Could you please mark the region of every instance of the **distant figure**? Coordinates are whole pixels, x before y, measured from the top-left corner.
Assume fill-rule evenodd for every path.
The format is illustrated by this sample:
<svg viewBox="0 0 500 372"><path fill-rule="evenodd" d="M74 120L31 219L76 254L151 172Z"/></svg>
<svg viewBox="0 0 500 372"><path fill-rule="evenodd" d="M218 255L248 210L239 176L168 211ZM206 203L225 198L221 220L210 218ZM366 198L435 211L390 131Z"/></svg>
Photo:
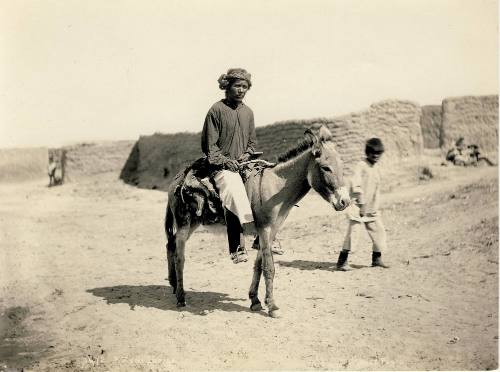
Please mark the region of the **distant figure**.
<svg viewBox="0 0 500 372"><path fill-rule="evenodd" d="M474 144L466 145L464 138L460 137L456 142L454 147L448 151L446 156L446 160L451 162L457 166L476 166L483 162L491 166L495 165L490 159L485 156L482 156L478 146Z"/></svg>
<svg viewBox="0 0 500 372"><path fill-rule="evenodd" d="M372 250L372 266L386 268L390 267L383 263L381 258L382 252L386 250L386 234L379 211L379 205L381 182L379 170L377 164L384 152L384 147L382 141L378 138L371 138L366 143L365 151L366 159L356 164L351 181L351 200L355 202L349 207L347 215L349 219L348 230L344 242L343 247L339 255L337 263L337 270L342 271L346 271L350 270L347 262L349 253L352 249L353 235L358 232L362 228L366 229L373 243Z"/></svg>
<svg viewBox="0 0 500 372"><path fill-rule="evenodd" d="M470 156L474 159L475 163L474 165L477 165L483 162L490 166L494 166L495 164L487 157L480 154L479 147L473 144L468 146L468 149L470 153Z"/></svg>
<svg viewBox="0 0 500 372"><path fill-rule="evenodd" d="M465 144L464 138L460 137L455 143L455 146L448 151L446 156L446 160L450 161L455 165L465 166L470 165L472 160Z"/></svg>
<svg viewBox="0 0 500 372"><path fill-rule="evenodd" d="M49 185L47 186L51 187L57 184L56 179L56 174L57 164L54 160L54 158L53 154L50 154L49 157L49 161L47 171L48 171L49 181Z"/></svg>

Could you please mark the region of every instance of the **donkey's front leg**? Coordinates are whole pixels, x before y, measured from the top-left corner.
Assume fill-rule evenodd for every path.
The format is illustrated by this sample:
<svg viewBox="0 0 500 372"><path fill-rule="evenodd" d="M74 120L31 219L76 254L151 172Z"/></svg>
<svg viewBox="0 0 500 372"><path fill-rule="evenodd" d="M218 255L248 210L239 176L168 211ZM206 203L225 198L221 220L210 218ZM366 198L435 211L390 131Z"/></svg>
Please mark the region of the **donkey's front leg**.
<svg viewBox="0 0 500 372"><path fill-rule="evenodd" d="M260 249L262 256L262 269L266 287L266 293L265 302L268 308L269 315L275 318L279 317L277 310L279 310L278 306L275 304L273 294L273 283L275 272L274 262L271 250L271 228L267 228L259 234Z"/></svg>
<svg viewBox="0 0 500 372"><path fill-rule="evenodd" d="M260 301L258 298L258 290L261 276L262 272L262 253L261 249L259 249L256 257L253 269L254 270L253 275L252 281L249 292L249 296L251 303L250 309L253 311L258 311L262 310L262 306Z"/></svg>

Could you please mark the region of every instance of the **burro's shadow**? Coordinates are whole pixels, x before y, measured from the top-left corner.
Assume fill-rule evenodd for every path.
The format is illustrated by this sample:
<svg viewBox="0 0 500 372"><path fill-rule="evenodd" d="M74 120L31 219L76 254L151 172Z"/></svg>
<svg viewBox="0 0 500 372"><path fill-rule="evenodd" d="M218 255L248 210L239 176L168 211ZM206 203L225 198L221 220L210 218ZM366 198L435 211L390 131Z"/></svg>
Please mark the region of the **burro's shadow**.
<svg viewBox="0 0 500 372"><path fill-rule="evenodd" d="M301 270L307 270L311 271L314 270L337 271L336 266L336 261L332 262L325 262L302 260L284 261L279 261L275 262L280 266L293 268ZM370 266L364 265L350 264L351 271L352 270L367 268L372 267Z"/></svg>
<svg viewBox="0 0 500 372"><path fill-rule="evenodd" d="M336 262L323 262L303 260L284 261L280 260L275 263L281 266L286 267L293 268L301 270L307 270L309 271L314 270L318 270L335 271Z"/></svg>
<svg viewBox="0 0 500 372"><path fill-rule="evenodd" d="M167 310L176 311L180 310L190 312L196 315L205 315L204 311L220 310L230 312L250 312L249 307L245 307L234 303L234 301L244 300L241 298L232 298L225 294L216 292L186 291L186 298L187 306L179 309L176 305L176 299L171 287L162 285L118 285L118 286L94 288L86 291L96 296L104 298L108 304L119 304L124 303L129 305L131 310L134 310L136 306L151 307L163 310Z"/></svg>

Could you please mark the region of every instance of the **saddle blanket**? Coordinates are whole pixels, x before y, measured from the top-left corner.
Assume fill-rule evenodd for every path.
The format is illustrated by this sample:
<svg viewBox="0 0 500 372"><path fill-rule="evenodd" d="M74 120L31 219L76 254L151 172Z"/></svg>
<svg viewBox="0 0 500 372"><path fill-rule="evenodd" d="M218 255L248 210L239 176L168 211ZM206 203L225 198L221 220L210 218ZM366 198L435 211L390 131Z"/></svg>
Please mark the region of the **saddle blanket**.
<svg viewBox="0 0 500 372"><path fill-rule="evenodd" d="M216 174L213 178L215 180L223 206L232 212L239 218L240 224L250 223L254 221L252 212L244 184L239 174L237 173L226 170L222 170Z"/></svg>

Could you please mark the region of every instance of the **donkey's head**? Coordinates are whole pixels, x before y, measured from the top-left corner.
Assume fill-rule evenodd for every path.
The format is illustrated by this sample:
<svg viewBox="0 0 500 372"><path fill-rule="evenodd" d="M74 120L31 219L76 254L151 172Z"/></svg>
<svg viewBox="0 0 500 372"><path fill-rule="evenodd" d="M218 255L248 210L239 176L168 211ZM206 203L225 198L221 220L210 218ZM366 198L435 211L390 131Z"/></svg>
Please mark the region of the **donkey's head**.
<svg viewBox="0 0 500 372"><path fill-rule="evenodd" d="M313 144L311 150L311 154L313 158L309 166L307 179L311 187L317 192L338 211L344 210L350 203L349 193L344 183L343 176L343 163L332 141L332 135L326 126L322 126L316 136L309 128L305 133L306 138L308 137Z"/></svg>

